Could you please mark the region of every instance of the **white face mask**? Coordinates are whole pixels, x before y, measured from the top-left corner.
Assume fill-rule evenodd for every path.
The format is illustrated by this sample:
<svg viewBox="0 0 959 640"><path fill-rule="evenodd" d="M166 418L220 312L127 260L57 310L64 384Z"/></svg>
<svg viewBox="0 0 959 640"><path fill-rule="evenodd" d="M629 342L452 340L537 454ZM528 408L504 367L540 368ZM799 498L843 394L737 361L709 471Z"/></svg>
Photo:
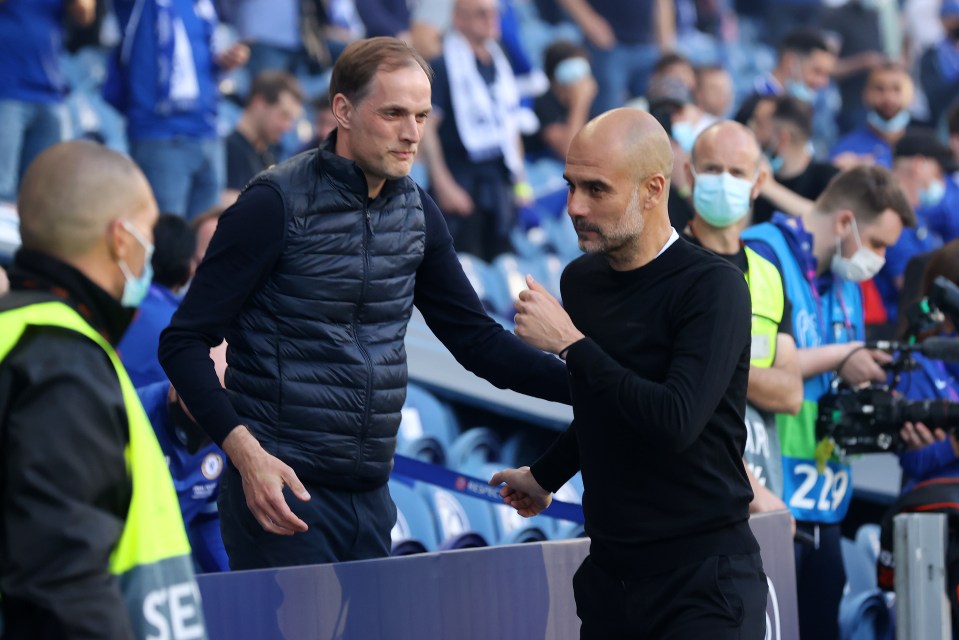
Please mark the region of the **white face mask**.
<svg viewBox="0 0 959 640"><path fill-rule="evenodd" d="M831 265L831 272L838 277L853 282L861 282L871 279L881 270L885 263L885 259L866 249L862 245L855 217L852 221L852 229L858 248L854 255L850 258L843 258L841 248L841 238L837 237L836 242L836 252L833 257Z"/></svg>

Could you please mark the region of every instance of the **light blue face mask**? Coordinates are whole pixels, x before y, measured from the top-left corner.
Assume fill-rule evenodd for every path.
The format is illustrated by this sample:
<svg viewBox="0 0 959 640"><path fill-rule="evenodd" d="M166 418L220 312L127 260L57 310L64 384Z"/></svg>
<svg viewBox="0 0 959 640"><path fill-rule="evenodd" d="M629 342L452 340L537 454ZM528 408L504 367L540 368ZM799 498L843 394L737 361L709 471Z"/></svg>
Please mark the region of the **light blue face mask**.
<svg viewBox="0 0 959 640"><path fill-rule="evenodd" d="M145 253L143 269L139 277L134 276L129 267L123 259L119 260L118 264L125 278L125 282L120 304L127 308L138 308L145 298L149 290L153 278L152 257L154 250L154 245L146 241L137 229L125 219L121 224L126 231L131 234L144 249Z"/></svg>
<svg viewBox="0 0 959 640"><path fill-rule="evenodd" d="M891 118L885 119L875 111L872 110L867 113L867 121L870 126L883 133L890 134L895 134L904 130L908 125L911 119L910 113L906 110L901 110Z"/></svg>
<svg viewBox="0 0 959 640"><path fill-rule="evenodd" d="M556 66L553 76L556 82L562 85L572 84L591 74L591 68L588 60L582 57L572 57L562 61Z"/></svg>
<svg viewBox="0 0 959 640"><path fill-rule="evenodd" d="M946 192L945 180L937 179L924 188L920 190L919 197L919 204L924 207L928 207L936 205L940 203L944 197Z"/></svg>
<svg viewBox="0 0 959 640"><path fill-rule="evenodd" d="M698 174L693 172L694 179L693 192L693 202L695 211L705 222L716 228L725 228L738 222L744 218L750 209L753 182L732 176L728 171L721 174L708 173Z"/></svg>
<svg viewBox="0 0 959 640"><path fill-rule="evenodd" d="M783 157L777 154L774 154L770 152L766 152L767 159L770 165L773 175L778 174L784 163Z"/></svg>
<svg viewBox="0 0 959 640"><path fill-rule="evenodd" d="M672 123L671 129L672 137L683 151L687 154L691 152L697 136L691 123L687 121Z"/></svg>
<svg viewBox="0 0 959 640"><path fill-rule="evenodd" d="M816 91L812 89L809 85L802 81L792 80L786 81L786 92L793 97L808 104L813 102L816 97Z"/></svg>

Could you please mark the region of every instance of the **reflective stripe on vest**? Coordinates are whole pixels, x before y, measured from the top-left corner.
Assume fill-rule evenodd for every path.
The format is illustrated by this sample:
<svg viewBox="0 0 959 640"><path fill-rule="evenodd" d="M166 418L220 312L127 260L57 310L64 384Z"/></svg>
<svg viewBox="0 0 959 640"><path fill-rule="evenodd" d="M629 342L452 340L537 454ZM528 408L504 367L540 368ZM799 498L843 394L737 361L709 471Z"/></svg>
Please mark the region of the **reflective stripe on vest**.
<svg viewBox="0 0 959 640"><path fill-rule="evenodd" d="M782 278L777 268L768 260L759 255L751 249L746 247L747 268L746 279L750 292L752 307L752 324L751 328L752 344L750 365L762 368L771 367L775 359L776 351L776 341L785 308Z"/></svg>
<svg viewBox="0 0 959 640"><path fill-rule="evenodd" d="M166 463L152 428L133 386L113 347L88 324L74 309L60 302L53 301L25 305L0 313L0 362L16 346L28 326L58 327L79 333L99 345L109 357L117 373L128 418L129 441L125 449L127 472L132 478L133 493L122 534L110 557L110 570L116 577L127 605L136 637L185 637L203 639L206 635L199 593L194 576L190 549L176 495Z"/></svg>

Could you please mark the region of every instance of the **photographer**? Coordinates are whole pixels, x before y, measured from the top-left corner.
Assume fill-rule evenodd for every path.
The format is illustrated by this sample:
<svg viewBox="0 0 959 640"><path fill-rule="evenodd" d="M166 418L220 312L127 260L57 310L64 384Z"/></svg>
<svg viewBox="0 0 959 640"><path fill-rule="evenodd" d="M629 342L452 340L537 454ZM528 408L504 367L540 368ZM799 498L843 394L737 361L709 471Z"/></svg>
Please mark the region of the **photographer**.
<svg viewBox="0 0 959 640"><path fill-rule="evenodd" d="M931 429L921 422L906 422L900 433L906 448L899 456L904 476L903 483L904 494L917 483L935 477L959 477L959 440L954 432L937 427ZM944 361L928 358L918 353L913 355L917 368L902 374L894 388L907 400L918 400L939 399L954 402L959 401L959 384ZM923 274L922 299L930 294L933 281L941 276L959 286L959 240L950 243L934 252ZM955 335L956 329L953 320L947 316L935 330L938 334ZM902 339L914 338L921 328L908 327ZM927 337L931 332L925 331L923 337Z"/></svg>

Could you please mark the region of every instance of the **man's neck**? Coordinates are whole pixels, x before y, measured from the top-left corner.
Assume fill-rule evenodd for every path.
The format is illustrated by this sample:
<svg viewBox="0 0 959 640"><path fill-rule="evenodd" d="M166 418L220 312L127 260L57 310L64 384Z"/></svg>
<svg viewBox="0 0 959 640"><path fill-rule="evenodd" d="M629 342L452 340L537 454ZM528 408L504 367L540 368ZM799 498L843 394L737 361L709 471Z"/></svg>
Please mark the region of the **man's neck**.
<svg viewBox="0 0 959 640"><path fill-rule="evenodd" d="M361 166L357 162L357 166L362 170L368 186L368 197L371 201L376 198L382 190L386 181L384 177L372 176ZM356 162L349 150L348 141L348 134L344 135L345 132L338 130L334 149L335 154L348 160Z"/></svg>
<svg viewBox="0 0 959 640"><path fill-rule="evenodd" d="M614 253L606 253L606 258L611 268L616 271L629 271L640 268L653 261L662 250L671 236L673 230L668 221L668 217L664 213L663 221L656 224L649 224L642 232L634 245L622 249Z"/></svg>
<svg viewBox="0 0 959 640"><path fill-rule="evenodd" d="M697 215L690 220L689 226L694 236L702 246L720 255L734 255L738 253L741 247L739 236L740 223L719 229L708 224Z"/></svg>
<svg viewBox="0 0 959 640"><path fill-rule="evenodd" d="M804 144L803 146L795 150L790 150L780 156L783 161L782 166L777 174L779 178L791 179L805 172L813 158Z"/></svg>
<svg viewBox="0 0 959 640"><path fill-rule="evenodd" d="M267 146L266 141L260 136L259 136L248 115L244 114L236 125L236 130L259 152L266 150Z"/></svg>
<svg viewBox="0 0 959 640"><path fill-rule="evenodd" d="M803 229L811 235L813 239L811 250L812 255L816 258L817 266L817 276L822 274L830 268L832 255L835 249L835 243L830 243L825 240L829 225L832 221L832 217L821 214L814 209L810 209L801 216Z"/></svg>

